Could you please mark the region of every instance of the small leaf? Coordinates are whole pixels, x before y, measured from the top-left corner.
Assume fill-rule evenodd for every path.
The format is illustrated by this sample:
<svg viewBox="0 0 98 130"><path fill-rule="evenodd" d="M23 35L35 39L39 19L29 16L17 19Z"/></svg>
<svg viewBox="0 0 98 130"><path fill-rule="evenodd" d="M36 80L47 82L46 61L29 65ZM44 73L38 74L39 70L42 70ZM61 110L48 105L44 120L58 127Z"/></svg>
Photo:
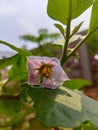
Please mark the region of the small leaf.
<svg viewBox="0 0 98 130"><path fill-rule="evenodd" d="M83 20L81 23L76 26L75 27L72 31L70 37L72 37L77 31L78 33L78 31L82 25L83 24Z"/></svg>
<svg viewBox="0 0 98 130"><path fill-rule="evenodd" d="M64 36L65 31L62 25L58 24L54 24L56 28L58 28L62 35Z"/></svg>
<svg viewBox="0 0 98 130"><path fill-rule="evenodd" d="M88 81L83 79L74 79L66 81L63 85L71 89L80 89L85 86L91 85L92 84Z"/></svg>

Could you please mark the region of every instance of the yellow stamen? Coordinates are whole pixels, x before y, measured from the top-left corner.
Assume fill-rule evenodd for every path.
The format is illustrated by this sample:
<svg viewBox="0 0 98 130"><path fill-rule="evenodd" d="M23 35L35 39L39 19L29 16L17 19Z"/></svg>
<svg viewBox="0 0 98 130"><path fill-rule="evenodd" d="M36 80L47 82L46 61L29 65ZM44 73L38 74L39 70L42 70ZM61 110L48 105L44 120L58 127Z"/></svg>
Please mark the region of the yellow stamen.
<svg viewBox="0 0 98 130"><path fill-rule="evenodd" d="M43 66L40 71L41 75L46 77L46 78L50 77L51 70L51 66Z"/></svg>

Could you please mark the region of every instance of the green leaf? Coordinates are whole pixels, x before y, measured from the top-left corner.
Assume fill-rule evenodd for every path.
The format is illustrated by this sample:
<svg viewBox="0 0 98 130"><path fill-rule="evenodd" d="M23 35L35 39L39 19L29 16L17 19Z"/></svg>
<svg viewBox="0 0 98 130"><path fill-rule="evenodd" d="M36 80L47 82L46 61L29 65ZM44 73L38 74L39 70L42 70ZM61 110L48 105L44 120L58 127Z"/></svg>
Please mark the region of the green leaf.
<svg viewBox="0 0 98 130"><path fill-rule="evenodd" d="M17 112L18 114L20 110L22 105L20 101L16 100L9 100L3 101L5 100L0 100L0 114L3 114L10 117L13 117L17 115Z"/></svg>
<svg viewBox="0 0 98 130"><path fill-rule="evenodd" d="M95 55L97 53L98 49L98 30L96 30L96 32L91 35L86 42L87 46L88 46L88 50L90 55Z"/></svg>
<svg viewBox="0 0 98 130"><path fill-rule="evenodd" d="M7 42L0 40L0 44L1 44L5 45L9 47L15 51L23 55L28 56L32 55L31 52L24 50L14 46L14 45L11 44Z"/></svg>
<svg viewBox="0 0 98 130"><path fill-rule="evenodd" d="M72 31L70 37L72 37L77 31L78 33L78 31L82 25L84 23L82 22L76 26L75 27Z"/></svg>
<svg viewBox="0 0 98 130"><path fill-rule="evenodd" d="M84 130L98 130L98 128L96 128L92 126L87 126L82 129ZM80 130L80 129L79 128L79 130Z"/></svg>
<svg viewBox="0 0 98 130"><path fill-rule="evenodd" d="M97 18L98 12L98 0L95 0L93 5L92 10L90 22L89 31L90 32L97 28L98 28L98 16Z"/></svg>
<svg viewBox="0 0 98 130"><path fill-rule="evenodd" d="M35 103L35 106L37 111L37 115L40 121L44 126L49 127L61 126L62 127L73 127L78 126L83 122L88 119L85 114L84 110L82 109L81 100L81 96L75 92L66 88L62 87L59 88L54 90L42 88L30 88L29 93L32 99Z"/></svg>
<svg viewBox="0 0 98 130"><path fill-rule="evenodd" d="M66 81L63 85L71 89L80 89L85 86L91 85L92 84L88 81L83 79L74 79Z"/></svg>
<svg viewBox="0 0 98 130"><path fill-rule="evenodd" d="M50 128L46 128L42 126L42 125L37 118L35 118L29 121L29 123L30 127L29 125L29 130L50 130Z"/></svg>
<svg viewBox="0 0 98 130"><path fill-rule="evenodd" d="M82 96L81 102L82 102L84 108L89 119L88 120L92 123L97 127L98 127L98 101L96 101L88 97L83 94L81 94Z"/></svg>
<svg viewBox="0 0 98 130"><path fill-rule="evenodd" d="M62 25L58 24L54 24L56 28L58 28L62 35L64 36L65 31Z"/></svg>
<svg viewBox="0 0 98 130"><path fill-rule="evenodd" d="M68 17L68 13L70 9L69 8L69 0L48 0L48 4L47 9L48 15L52 18L61 22L64 24L68 23L67 22ZM92 5L93 1L94 0L72 0L72 19L77 18L79 16L87 9Z"/></svg>
<svg viewBox="0 0 98 130"><path fill-rule="evenodd" d="M80 124L86 121L90 121L92 123L97 127L98 127L98 102L86 96L81 92L77 91L73 91L67 88L61 87L57 88L59 89L52 90L44 88L29 88L29 94L34 102L35 103L35 107L37 111L37 115L40 121L44 126L49 127L59 126L67 128L68 127L75 127L80 126Z"/></svg>
<svg viewBox="0 0 98 130"><path fill-rule="evenodd" d="M79 127L74 128L71 130L82 130L81 126ZM83 128L83 130L84 130L84 129Z"/></svg>
<svg viewBox="0 0 98 130"><path fill-rule="evenodd" d="M19 80L24 80L25 79L26 81L27 77L27 72L26 61L26 57L22 55L20 55L16 63L16 64L13 65L11 69L10 69L8 74L9 78L9 79L13 79L18 81Z"/></svg>
<svg viewBox="0 0 98 130"><path fill-rule="evenodd" d="M22 89L20 93L20 98L22 102L22 103L27 104L29 104L31 101L31 99L29 95L28 94L29 89L29 85L25 84L22 84L21 87Z"/></svg>
<svg viewBox="0 0 98 130"><path fill-rule="evenodd" d="M19 54L17 54L13 56L8 58L0 59L0 69L4 68L10 65L12 65L16 63L19 57Z"/></svg>

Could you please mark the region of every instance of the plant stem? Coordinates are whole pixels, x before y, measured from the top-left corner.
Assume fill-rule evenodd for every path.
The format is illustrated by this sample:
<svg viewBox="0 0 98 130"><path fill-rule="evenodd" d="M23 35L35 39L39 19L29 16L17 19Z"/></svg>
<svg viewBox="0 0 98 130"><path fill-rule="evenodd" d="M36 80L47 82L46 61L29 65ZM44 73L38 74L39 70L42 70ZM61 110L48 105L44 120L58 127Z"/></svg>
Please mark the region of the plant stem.
<svg viewBox="0 0 98 130"><path fill-rule="evenodd" d="M72 11L72 0L69 0L69 9L68 13L67 26L65 38L65 43L64 48L62 53L61 64L62 65L63 65L67 56L68 42L69 44L70 34L70 27L71 23Z"/></svg>
<svg viewBox="0 0 98 130"><path fill-rule="evenodd" d="M69 53L69 55L64 59L66 60L74 54L80 47L91 35L95 32L98 28L95 28L95 29L87 34L86 37L77 44L71 53Z"/></svg>
<svg viewBox="0 0 98 130"><path fill-rule="evenodd" d="M11 79L10 78L3 84L2 88L5 88L8 83Z"/></svg>

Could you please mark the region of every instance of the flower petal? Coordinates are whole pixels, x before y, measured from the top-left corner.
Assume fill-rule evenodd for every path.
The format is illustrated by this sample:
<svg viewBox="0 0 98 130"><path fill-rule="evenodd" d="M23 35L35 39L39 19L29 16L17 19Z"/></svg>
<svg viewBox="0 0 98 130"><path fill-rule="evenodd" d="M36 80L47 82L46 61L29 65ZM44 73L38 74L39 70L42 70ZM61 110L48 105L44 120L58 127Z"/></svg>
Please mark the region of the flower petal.
<svg viewBox="0 0 98 130"><path fill-rule="evenodd" d="M58 83L63 82L69 80L68 76L67 75L63 70L59 69L57 70L59 71L55 71L58 69L56 68L57 67L53 68L51 76L51 78L58 82Z"/></svg>
<svg viewBox="0 0 98 130"><path fill-rule="evenodd" d="M51 78L54 79L55 82L58 82L58 84L67 80L69 80L69 79L67 75L63 69L62 68L60 64L59 60L58 60L56 65L52 68Z"/></svg>
<svg viewBox="0 0 98 130"><path fill-rule="evenodd" d="M27 61L28 67L33 68L39 68L39 67L41 63L41 61L37 58L35 56L31 56L27 58Z"/></svg>
<svg viewBox="0 0 98 130"><path fill-rule="evenodd" d="M52 79L47 78L49 79L45 78L44 78L42 84L42 86L47 88L54 89L55 89L59 86L57 82L56 82Z"/></svg>
<svg viewBox="0 0 98 130"><path fill-rule="evenodd" d="M36 59L33 60L33 57L31 56L27 58L28 74L28 84L31 85L40 85L39 80L39 74L37 68L39 68L39 65L40 63L36 61Z"/></svg>
<svg viewBox="0 0 98 130"><path fill-rule="evenodd" d="M37 71L38 70L31 70L30 72L29 70L28 80L28 84L31 85L40 85L39 79L39 75Z"/></svg>
<svg viewBox="0 0 98 130"><path fill-rule="evenodd" d="M57 64L57 58L51 58L43 56L44 57L38 56L31 56L27 58L27 63L31 66L35 68L38 68L42 63L47 64L53 65Z"/></svg>

